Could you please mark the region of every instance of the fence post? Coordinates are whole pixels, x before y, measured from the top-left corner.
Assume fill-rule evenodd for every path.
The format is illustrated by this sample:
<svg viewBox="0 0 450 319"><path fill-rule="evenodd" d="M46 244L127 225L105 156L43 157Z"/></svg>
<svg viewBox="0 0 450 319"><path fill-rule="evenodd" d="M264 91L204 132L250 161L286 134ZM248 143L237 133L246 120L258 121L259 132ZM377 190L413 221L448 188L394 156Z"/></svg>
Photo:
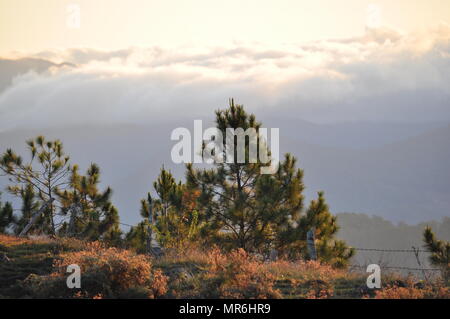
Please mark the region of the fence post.
<svg viewBox="0 0 450 319"><path fill-rule="evenodd" d="M424 270L420 261L419 256L420 249L413 246L412 247L413 251L416 258L416 260L419 266L422 270L422 273L427 283L429 282L428 277L426 274L425 270Z"/></svg>
<svg viewBox="0 0 450 319"><path fill-rule="evenodd" d="M315 244L315 228L311 228L307 233L307 246L309 255L311 260L317 260L317 254Z"/></svg>

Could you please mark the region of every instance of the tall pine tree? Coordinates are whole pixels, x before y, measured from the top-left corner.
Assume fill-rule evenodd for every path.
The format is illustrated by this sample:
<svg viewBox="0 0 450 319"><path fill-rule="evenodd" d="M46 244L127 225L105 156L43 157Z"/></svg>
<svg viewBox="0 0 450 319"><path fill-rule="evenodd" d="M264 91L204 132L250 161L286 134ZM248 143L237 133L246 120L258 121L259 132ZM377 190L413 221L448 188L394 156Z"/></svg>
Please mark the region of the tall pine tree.
<svg viewBox="0 0 450 319"><path fill-rule="evenodd" d="M254 129L259 137L260 124L254 116L247 114L242 105L235 104L231 98L228 109L216 111L216 126L225 138L217 143L222 143L225 151L227 140L234 144L234 158L221 162L215 162L213 169L195 169L192 164L187 164L187 187L200 191L198 203L207 220L210 227L218 230L216 239L223 247L234 248L243 248L248 251L267 253L273 248L286 255L294 257L307 254L305 250L306 232L314 226L317 237L317 244L323 261L330 261L337 266L344 265L353 253L343 242L334 240L334 236L337 230L336 220L329 212L321 193L317 201L313 201L307 211L303 212L303 171L295 167L296 159L287 153L274 174L262 174L260 168L267 165L259 160L259 151L271 155L264 143L259 143L257 161L252 161L250 157L252 142L248 137L244 142L244 161L237 156L238 142L237 136L227 137L228 128L245 130Z"/></svg>

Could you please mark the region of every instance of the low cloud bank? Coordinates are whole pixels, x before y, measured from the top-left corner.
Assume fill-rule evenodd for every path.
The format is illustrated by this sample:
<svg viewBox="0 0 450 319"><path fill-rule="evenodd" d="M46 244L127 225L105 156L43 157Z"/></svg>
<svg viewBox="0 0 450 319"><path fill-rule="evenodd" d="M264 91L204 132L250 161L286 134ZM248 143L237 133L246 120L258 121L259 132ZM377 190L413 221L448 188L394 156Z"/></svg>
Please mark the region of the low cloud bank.
<svg viewBox="0 0 450 319"><path fill-rule="evenodd" d="M404 34L385 28L369 29L359 38L331 40L279 47L269 47L257 44L249 46L238 45L203 49L181 48L175 51L156 47L147 49L137 48L106 52L89 49L74 49L62 51L48 51L26 56L47 60L55 63L68 62L72 64L53 67L39 73L32 71L16 76L10 85L0 93L0 131L28 127L43 127L85 123L149 123L175 117L182 118L194 118L226 105L227 97L235 97L252 111L267 116L274 114L320 122L353 121L382 121L415 122L450 121L450 26L443 24L425 34Z"/></svg>

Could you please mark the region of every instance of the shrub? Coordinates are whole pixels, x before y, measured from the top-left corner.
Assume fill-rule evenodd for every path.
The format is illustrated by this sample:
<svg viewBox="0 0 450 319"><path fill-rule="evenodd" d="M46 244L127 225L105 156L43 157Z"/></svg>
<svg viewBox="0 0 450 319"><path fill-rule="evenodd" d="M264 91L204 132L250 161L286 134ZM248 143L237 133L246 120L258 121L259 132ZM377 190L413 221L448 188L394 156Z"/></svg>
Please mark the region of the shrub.
<svg viewBox="0 0 450 319"><path fill-rule="evenodd" d="M161 271L152 269L152 264L145 255L136 255L128 251L115 248L105 248L98 242L88 243L86 249L82 251L63 253L53 266L55 271L50 275L43 277L33 276L25 280L34 294L44 298L52 297L73 298L113 298L129 296L133 298L137 296L151 298L156 298L165 294L167 290L167 277L163 275ZM73 264L79 265L81 270L81 289L68 289L66 285L66 279L68 275L66 272L67 266Z"/></svg>
<svg viewBox="0 0 450 319"><path fill-rule="evenodd" d="M203 286L201 290L202 296L213 298L280 298L281 294L274 287L275 278L264 266L264 264L258 261L253 257L249 255L242 249L235 250L228 254L223 254L219 249L214 249L207 255L208 263L207 270L203 278L200 282Z"/></svg>
<svg viewBox="0 0 450 319"><path fill-rule="evenodd" d="M390 285L383 289L375 291L375 299L450 299L450 288L437 285L427 285L423 287L417 287L410 281L408 281L405 286L394 285Z"/></svg>

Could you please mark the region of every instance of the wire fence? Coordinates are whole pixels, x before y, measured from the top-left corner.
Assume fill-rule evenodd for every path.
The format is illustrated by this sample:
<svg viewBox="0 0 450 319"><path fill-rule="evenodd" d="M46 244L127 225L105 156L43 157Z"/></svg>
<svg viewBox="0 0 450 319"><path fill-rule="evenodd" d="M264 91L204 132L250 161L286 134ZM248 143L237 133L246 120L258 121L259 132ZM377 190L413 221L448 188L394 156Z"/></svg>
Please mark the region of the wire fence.
<svg viewBox="0 0 450 319"><path fill-rule="evenodd" d="M346 248L349 249L354 249L355 251L368 252L375 252L398 253L414 253L417 259L418 258L417 253L431 253L431 251L422 249L389 249L373 248L351 247ZM409 271L426 272L424 271L435 272L442 271L442 269L438 268L409 267L401 266L388 266L380 265L380 268L384 269ZM348 267L351 269L367 269L367 265L353 264ZM120 222L118 223L122 225L129 227L134 227L136 226Z"/></svg>
<svg viewBox="0 0 450 319"><path fill-rule="evenodd" d="M440 271L443 269L435 268L414 268L410 267L394 266L380 266L380 268L389 269L403 270L414 271ZM357 268L366 269L367 267L368 266L360 265L350 265L350 268Z"/></svg>
<svg viewBox="0 0 450 319"><path fill-rule="evenodd" d="M419 249L418 248L408 249L387 249L373 248L351 247L347 248L356 250L354 251L371 252L404 253L413 253L419 266L419 267L394 266L380 265L380 268L385 269L395 270L410 271L414 271L421 272L425 275L425 272L439 272L443 270L439 268L430 268L422 267L422 263L420 261L419 257L419 253L433 253L429 250ZM361 269L367 269L367 265L352 264L354 265L350 265L350 269L354 268Z"/></svg>
<svg viewBox="0 0 450 319"><path fill-rule="evenodd" d="M409 253L422 252L431 253L431 251L427 250L423 250L419 249L415 250L416 249L387 249L369 248L350 247L347 249L351 249L352 248L358 251L366 251L385 252L396 252Z"/></svg>

